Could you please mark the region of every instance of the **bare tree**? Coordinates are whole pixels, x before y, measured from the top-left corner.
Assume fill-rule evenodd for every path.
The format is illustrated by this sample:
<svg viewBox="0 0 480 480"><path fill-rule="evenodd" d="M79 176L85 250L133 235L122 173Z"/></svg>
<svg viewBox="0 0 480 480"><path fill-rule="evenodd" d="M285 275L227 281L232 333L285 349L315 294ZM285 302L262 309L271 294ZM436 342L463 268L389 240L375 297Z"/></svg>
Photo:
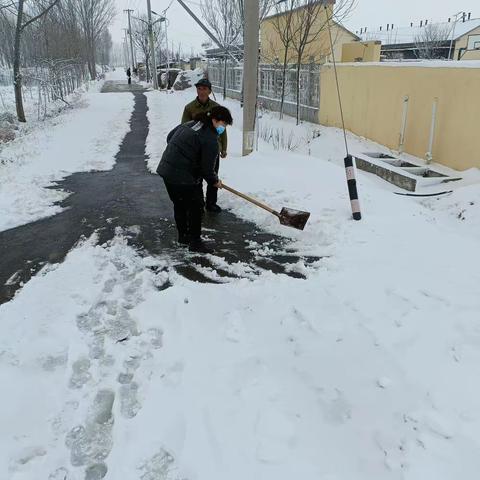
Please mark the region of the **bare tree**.
<svg viewBox="0 0 480 480"><path fill-rule="evenodd" d="M4 11L0 11L0 64L5 65L10 68L13 66L14 49L15 27L14 16L7 11L6 12L6 6Z"/></svg>
<svg viewBox="0 0 480 480"><path fill-rule="evenodd" d="M271 24L277 36L278 37L269 39L272 52L276 55L281 55L282 81L280 105L280 119L283 119L283 113L285 96L286 82L286 74L289 64L293 59L292 44L294 36L298 33L294 31L293 19L294 11L298 4L299 0L287 0L284 2L275 3L275 13L271 20Z"/></svg>
<svg viewBox="0 0 480 480"><path fill-rule="evenodd" d="M96 79L96 61L97 45L101 37L113 20L115 15L115 8L113 0L65 0L69 8L73 8L77 15L83 34L86 46L87 61L90 74L92 80Z"/></svg>
<svg viewBox="0 0 480 480"><path fill-rule="evenodd" d="M304 62L306 54L310 55L312 61L315 61L317 56L325 58L332 48L334 48L335 40L331 46L328 38L332 34L332 41L334 35L332 32L333 26L337 25L349 15L356 5L356 0L337 0L335 7L329 7L324 1L314 0L300 0L292 19L292 30L294 33L292 37L292 47L295 52L297 73L296 78L296 116L297 124L300 123L300 80L302 62ZM314 52L308 47L315 43ZM323 36L322 33L328 31L328 37Z"/></svg>
<svg viewBox="0 0 480 480"><path fill-rule="evenodd" d="M242 26L239 20L237 5L233 0L201 0L201 11L204 19L217 39L224 49L224 82L223 89L225 99L226 95L227 57L232 54L232 51L238 53L240 50L239 43L241 42Z"/></svg>
<svg viewBox="0 0 480 480"><path fill-rule="evenodd" d="M271 11L272 7L280 5L285 2L289 2L291 0L284 0L280 2L276 0L259 0L259 17L261 22ZM245 13L244 0L232 0L232 3L235 4L235 8L237 17L237 22L240 26L241 30L241 37L243 40L244 25Z"/></svg>
<svg viewBox="0 0 480 480"><path fill-rule="evenodd" d="M20 121L25 121L24 102L30 87L34 87L39 118L47 113L46 106L48 102L60 100L67 103L69 95L85 81L89 56L87 40L76 5L81 0L27 0L15 1L0 0L0 64L13 69L13 78L16 100L17 115ZM105 27L95 43L95 56L104 64L108 64L111 48L111 36Z"/></svg>
<svg viewBox="0 0 480 480"><path fill-rule="evenodd" d="M132 20L133 41L136 48L139 49L143 56L146 65L147 83L155 72L150 73L151 53L149 38L148 18L146 14ZM155 45L160 43L163 37L161 25L159 22L153 24L152 28Z"/></svg>
<svg viewBox="0 0 480 480"><path fill-rule="evenodd" d="M417 57L423 59L432 59L445 58L444 52L442 52L442 48L449 37L450 33L450 27L439 24L429 24L423 28L419 34L415 36L414 41L417 48Z"/></svg>
<svg viewBox="0 0 480 480"><path fill-rule="evenodd" d="M26 32L24 39L24 45L22 54L25 65L31 66L36 64L39 60L46 61L50 60L75 61L80 65L85 57L85 45L80 27L75 12L68 9L64 2L60 1L56 8L52 10Z"/></svg>
<svg viewBox="0 0 480 480"><path fill-rule="evenodd" d="M317 0L301 0L292 19L292 29L294 33L292 37L292 47L295 52L296 62L296 114L297 126L300 122L300 79L302 63L306 49L309 45L317 40L327 25L328 9L323 7L322 3Z"/></svg>
<svg viewBox="0 0 480 480"><path fill-rule="evenodd" d="M235 45L240 37L242 32L239 20L236 2L229 0L201 0L200 6L202 15L204 19L219 42L226 48L230 45Z"/></svg>
<svg viewBox="0 0 480 480"><path fill-rule="evenodd" d="M51 2L44 5L40 5L40 8L36 14L30 16L25 10L25 0L18 0L14 5L16 12L16 21L14 45L13 70L14 76L14 85L16 105L17 117L20 122L26 122L25 114L24 110L22 92L22 77L20 69L21 61L21 46L23 34L26 28L47 14L58 4L60 0L51 0ZM37 3L37 9L39 6Z"/></svg>
<svg viewBox="0 0 480 480"><path fill-rule="evenodd" d="M223 87L224 99L226 96L227 68L228 57L241 57L243 50L241 46L243 41L245 12L244 11L244 0L201 0L200 4L202 15L204 19L224 49L224 72L223 77L224 83ZM266 16L275 0L259 0L260 12L260 18L262 19Z"/></svg>
<svg viewBox="0 0 480 480"><path fill-rule="evenodd" d="M100 64L104 73L105 67L110 64L112 48L113 46L112 36L108 30L103 30L102 34L101 34L96 46L97 51L96 56L100 60Z"/></svg>

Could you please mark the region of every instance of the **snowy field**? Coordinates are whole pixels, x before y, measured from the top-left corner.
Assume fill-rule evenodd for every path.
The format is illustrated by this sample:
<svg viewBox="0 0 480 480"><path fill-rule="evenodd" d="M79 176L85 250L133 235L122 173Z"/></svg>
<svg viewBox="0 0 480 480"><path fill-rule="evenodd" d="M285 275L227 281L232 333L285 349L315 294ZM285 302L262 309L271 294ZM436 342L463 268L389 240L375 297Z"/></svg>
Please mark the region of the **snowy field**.
<svg viewBox="0 0 480 480"><path fill-rule="evenodd" d="M13 301L0 307L0 382L6 389L0 401L0 480L78 480L82 479L201 480L475 480L480 470L480 392L478 381L480 360L480 254L480 185L477 171L471 171L451 196L422 201L393 195L394 188L367 174L357 172L364 221L352 222L343 166L343 138L338 130L279 121L267 113L260 121L295 132L298 138L309 139L312 127L321 135L290 153L259 141L259 151L247 158L241 158L241 113L237 102L229 101L236 123L229 131L229 155L220 168L222 180L277 207L288 206L313 212L305 233L282 228L274 217L221 191L219 204L271 231L292 237L300 250L324 257L316 266L294 265L308 277L305 281L266 273L253 280L242 279L221 285L196 284L165 268L165 258L142 258L127 244L121 230L109 245L98 245L94 236L76 247L62 264L47 267L20 291ZM46 128L5 148L1 154L13 160L0 168L2 229L55 213L52 196L43 187L73 171L110 167L133 106L132 96L87 94L83 105ZM154 171L164 147L165 135L180 119L184 104L194 97L192 90L180 93L149 92L149 166ZM379 146L350 135L351 149L379 151ZM257 245L259 255L269 246ZM173 286L161 290L167 280Z"/></svg>

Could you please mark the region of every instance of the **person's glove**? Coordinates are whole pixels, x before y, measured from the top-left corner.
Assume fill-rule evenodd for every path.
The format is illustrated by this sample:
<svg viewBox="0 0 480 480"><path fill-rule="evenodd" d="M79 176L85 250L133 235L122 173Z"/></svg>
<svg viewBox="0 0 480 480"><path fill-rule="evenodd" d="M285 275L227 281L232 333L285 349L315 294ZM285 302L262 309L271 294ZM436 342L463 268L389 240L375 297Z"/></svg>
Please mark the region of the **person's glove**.
<svg viewBox="0 0 480 480"><path fill-rule="evenodd" d="M227 152L222 152L221 151L220 156L222 159L227 157Z"/></svg>

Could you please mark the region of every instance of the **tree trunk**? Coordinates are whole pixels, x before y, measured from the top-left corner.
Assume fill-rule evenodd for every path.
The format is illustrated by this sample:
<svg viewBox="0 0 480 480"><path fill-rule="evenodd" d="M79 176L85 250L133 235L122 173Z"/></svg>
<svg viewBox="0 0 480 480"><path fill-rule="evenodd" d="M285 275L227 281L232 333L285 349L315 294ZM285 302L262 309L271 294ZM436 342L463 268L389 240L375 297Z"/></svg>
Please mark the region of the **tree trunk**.
<svg viewBox="0 0 480 480"><path fill-rule="evenodd" d="M301 62L301 58L300 56L297 60L297 66L296 87L296 124L299 125L300 123L300 80Z"/></svg>
<svg viewBox="0 0 480 480"><path fill-rule="evenodd" d="M96 70L95 46L95 43L93 39L89 38L87 42L88 42L88 66L91 79L91 80L95 80L97 75Z"/></svg>
<svg viewBox="0 0 480 480"><path fill-rule="evenodd" d="M282 80L282 89L281 94L280 115L280 119L283 119L283 111L284 107L286 76L287 67L288 55L288 45L285 49L284 60L283 59Z"/></svg>
<svg viewBox="0 0 480 480"><path fill-rule="evenodd" d="M227 94L227 54L225 51L224 64L224 69L223 96L223 100L226 100Z"/></svg>
<svg viewBox="0 0 480 480"><path fill-rule="evenodd" d="M150 69L151 71L150 62L150 55L149 55L145 53L146 74L146 79L147 83L149 83L151 79L151 78ZM153 82L153 77L152 80Z"/></svg>
<svg viewBox="0 0 480 480"><path fill-rule="evenodd" d="M13 69L14 73L14 86L16 106L17 116L19 122L26 122L25 114L24 110L22 92L22 77L20 69L21 57L21 44L22 28L24 4L24 0L19 0L18 5L18 12L15 36Z"/></svg>

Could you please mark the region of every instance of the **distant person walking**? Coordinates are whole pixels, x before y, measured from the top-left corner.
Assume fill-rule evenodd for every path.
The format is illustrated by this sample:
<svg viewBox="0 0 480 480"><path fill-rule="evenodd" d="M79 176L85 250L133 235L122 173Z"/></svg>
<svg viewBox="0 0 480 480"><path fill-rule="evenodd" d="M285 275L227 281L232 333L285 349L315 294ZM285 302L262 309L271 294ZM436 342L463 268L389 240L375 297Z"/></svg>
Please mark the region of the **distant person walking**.
<svg viewBox="0 0 480 480"><path fill-rule="evenodd" d="M193 101L185 106L181 121L184 123L194 120L195 116L201 113L206 113L220 105L209 98L212 91L212 85L208 79L201 79L195 84L197 93L197 98ZM218 189L212 185L208 185L206 192L206 210L212 212L217 213L221 212L221 207L217 205L218 193ZM218 137L219 151L219 155L215 163L215 171L219 173L219 157L224 158L227 156L227 144L228 140L226 131Z"/></svg>
<svg viewBox="0 0 480 480"><path fill-rule="evenodd" d="M128 84L131 85L131 71L130 67L128 67L126 73L126 74L128 78Z"/></svg>
<svg viewBox="0 0 480 480"><path fill-rule="evenodd" d="M221 106L216 106L209 112L204 112L195 117L195 120L179 125L168 134L167 139L168 144L156 172L163 178L168 194L174 206L174 214L178 235L178 243L189 246L190 251L204 253L210 253L214 252L201 239L201 229L204 204L202 181L206 181L209 187L221 188L222 184L218 177L216 169L218 157L218 137L224 133L227 125L231 125L233 121L230 111L226 108Z"/></svg>

